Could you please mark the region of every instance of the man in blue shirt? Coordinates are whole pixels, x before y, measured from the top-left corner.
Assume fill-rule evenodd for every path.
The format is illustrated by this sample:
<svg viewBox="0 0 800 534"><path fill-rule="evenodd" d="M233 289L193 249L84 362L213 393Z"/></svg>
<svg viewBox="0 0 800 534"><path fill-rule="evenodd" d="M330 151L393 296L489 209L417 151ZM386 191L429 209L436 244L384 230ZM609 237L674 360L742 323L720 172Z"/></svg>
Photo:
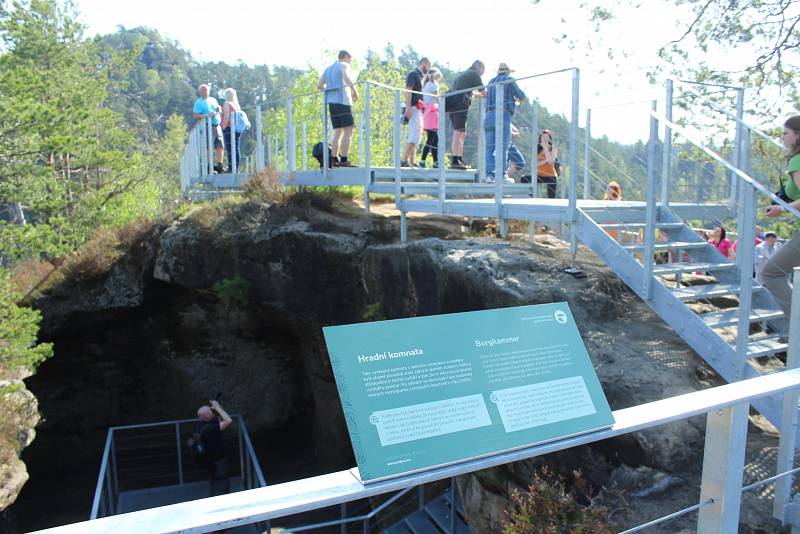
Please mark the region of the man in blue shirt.
<svg viewBox="0 0 800 534"><path fill-rule="evenodd" d="M208 84L201 84L198 89L200 97L195 101L193 109L193 118L199 121L204 121L209 117L211 120L211 136L215 152L214 159L214 170L218 173L222 173L226 170L223 167L223 141L222 132L220 126L220 120L221 108L214 97L209 96L210 88Z"/></svg>
<svg viewBox="0 0 800 534"><path fill-rule="evenodd" d="M526 100L528 98L510 75L512 71L506 63L500 63L495 77L487 84L487 92L486 111L484 123L484 127L486 142L486 183L495 183L495 168L496 136L495 126L496 122L496 113L503 113L502 128L503 146L499 152L501 161L499 165L502 170L501 175L504 180L509 183L514 183L513 179L506 176L508 165L508 153L511 142L511 121L518 101ZM496 104L497 92L503 90L503 110L496 110Z"/></svg>

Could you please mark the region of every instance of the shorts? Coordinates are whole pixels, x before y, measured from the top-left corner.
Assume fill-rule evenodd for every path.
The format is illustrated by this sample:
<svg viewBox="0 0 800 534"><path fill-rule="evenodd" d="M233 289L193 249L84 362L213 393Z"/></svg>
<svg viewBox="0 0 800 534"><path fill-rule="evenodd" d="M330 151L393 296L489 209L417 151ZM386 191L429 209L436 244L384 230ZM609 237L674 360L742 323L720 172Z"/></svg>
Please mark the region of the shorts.
<svg viewBox="0 0 800 534"><path fill-rule="evenodd" d="M449 116L454 130L461 131L465 131L467 122L468 110L471 103L471 98L465 94L453 95L446 97L445 107L446 111Z"/></svg>
<svg viewBox="0 0 800 534"><path fill-rule="evenodd" d="M211 135L213 147L214 149L221 148L224 146L223 140L223 136L221 128L219 125L211 125Z"/></svg>
<svg viewBox="0 0 800 534"><path fill-rule="evenodd" d="M468 114L467 109L462 111L452 112L453 113L448 112L452 125L453 129L456 131L466 131L466 126Z"/></svg>
<svg viewBox="0 0 800 534"><path fill-rule="evenodd" d="M330 103L328 104L331 123L333 128L336 129L349 127L354 125L354 120L351 106L337 103Z"/></svg>
<svg viewBox="0 0 800 534"><path fill-rule="evenodd" d="M420 142L423 124L423 113L421 109L414 107L408 124L407 139L407 144L417 144Z"/></svg>

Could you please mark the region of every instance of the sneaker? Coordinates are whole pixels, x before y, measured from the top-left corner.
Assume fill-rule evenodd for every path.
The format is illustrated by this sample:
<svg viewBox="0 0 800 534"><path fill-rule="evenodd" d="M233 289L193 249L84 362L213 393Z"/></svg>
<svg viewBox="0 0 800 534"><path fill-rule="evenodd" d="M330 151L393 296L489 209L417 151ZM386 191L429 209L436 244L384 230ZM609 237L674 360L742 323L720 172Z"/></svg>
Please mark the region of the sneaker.
<svg viewBox="0 0 800 534"><path fill-rule="evenodd" d="M400 167L410 167L409 163L406 161L401 161Z"/></svg>
<svg viewBox="0 0 800 534"><path fill-rule="evenodd" d="M439 166L438 162L434 162L431 168L438 169L439 167Z"/></svg>
<svg viewBox="0 0 800 534"><path fill-rule="evenodd" d="M490 184L494 184L495 182L495 177L492 175L487 175L485 179L485 183Z"/></svg>
<svg viewBox="0 0 800 534"><path fill-rule="evenodd" d="M460 160L456 161L458 162L452 163L451 164L451 169L463 170L467 170L467 166Z"/></svg>
<svg viewBox="0 0 800 534"><path fill-rule="evenodd" d="M508 176L504 176L504 179L503 179L505 183L512 184L516 183L514 179Z"/></svg>
<svg viewBox="0 0 800 534"><path fill-rule="evenodd" d="M337 166L340 167L355 167L355 166L351 161L347 160L345 161L340 161Z"/></svg>
<svg viewBox="0 0 800 534"><path fill-rule="evenodd" d="M423 160L416 165L420 168L426 168L426 162Z"/></svg>

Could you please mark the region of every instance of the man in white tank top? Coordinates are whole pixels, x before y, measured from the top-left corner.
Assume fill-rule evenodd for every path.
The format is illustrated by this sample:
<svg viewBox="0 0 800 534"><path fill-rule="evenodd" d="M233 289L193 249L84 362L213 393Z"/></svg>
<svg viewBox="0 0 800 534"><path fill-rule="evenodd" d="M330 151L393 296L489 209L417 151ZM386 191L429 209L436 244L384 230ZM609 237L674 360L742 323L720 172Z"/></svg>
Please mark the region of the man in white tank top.
<svg viewBox="0 0 800 534"><path fill-rule="evenodd" d="M338 55L338 59L324 71L318 83L318 88L324 92L334 133L330 147L332 158L330 165L335 167L339 166L350 167L354 166L348 159L350 143L353 132L354 120L351 107L358 97L358 92L349 75L350 65L352 57L346 50L341 50Z"/></svg>

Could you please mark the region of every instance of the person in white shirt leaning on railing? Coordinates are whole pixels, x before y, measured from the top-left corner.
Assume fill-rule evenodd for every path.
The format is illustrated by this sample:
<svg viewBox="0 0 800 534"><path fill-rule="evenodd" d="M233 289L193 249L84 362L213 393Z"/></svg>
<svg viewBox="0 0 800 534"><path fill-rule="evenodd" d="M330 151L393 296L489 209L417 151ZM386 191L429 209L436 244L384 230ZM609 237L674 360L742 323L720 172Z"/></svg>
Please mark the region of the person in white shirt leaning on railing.
<svg viewBox="0 0 800 534"><path fill-rule="evenodd" d="M762 283L768 289L788 318L790 313L791 299L791 288L788 282L794 267L800 266L800 230L798 226L800 221L794 219L795 232L792 238L781 246L764 265L761 271L760 276ZM788 162L787 171L789 178L785 185L785 193L791 207L800 210L800 115L789 118L785 123L782 138ZM766 208L765 214L769 217L777 217L787 210L782 205L771 205Z"/></svg>

